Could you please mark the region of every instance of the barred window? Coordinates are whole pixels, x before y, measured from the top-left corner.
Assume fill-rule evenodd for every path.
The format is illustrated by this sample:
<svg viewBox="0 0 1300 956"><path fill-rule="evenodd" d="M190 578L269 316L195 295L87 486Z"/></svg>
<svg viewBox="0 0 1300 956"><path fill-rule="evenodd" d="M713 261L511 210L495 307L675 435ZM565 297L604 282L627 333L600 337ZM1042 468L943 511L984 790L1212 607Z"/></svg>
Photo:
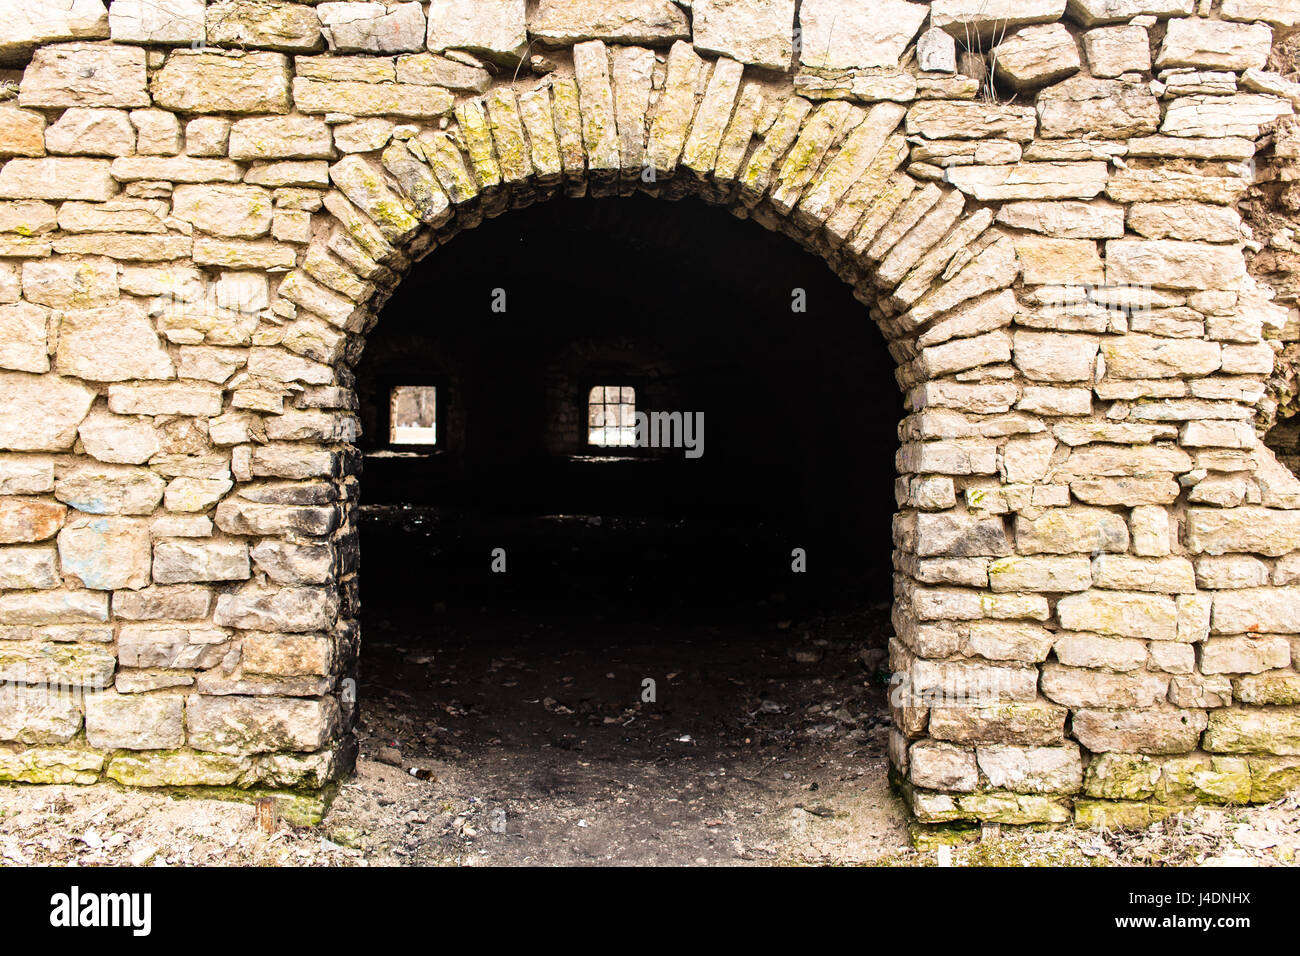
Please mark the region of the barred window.
<svg viewBox="0 0 1300 956"><path fill-rule="evenodd" d="M397 386L392 389L390 399L390 443L396 445L436 445L436 386Z"/></svg>
<svg viewBox="0 0 1300 956"><path fill-rule="evenodd" d="M636 444L635 415L635 388L630 386L607 386L591 387L588 399L588 441L591 445L605 447L630 447Z"/></svg>

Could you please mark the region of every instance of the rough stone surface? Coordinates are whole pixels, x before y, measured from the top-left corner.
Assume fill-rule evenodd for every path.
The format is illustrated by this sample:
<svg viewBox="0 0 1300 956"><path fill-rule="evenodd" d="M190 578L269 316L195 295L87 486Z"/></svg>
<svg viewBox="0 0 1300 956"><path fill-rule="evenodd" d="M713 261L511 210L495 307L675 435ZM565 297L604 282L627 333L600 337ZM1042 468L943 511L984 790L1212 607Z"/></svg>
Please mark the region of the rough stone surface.
<svg viewBox="0 0 1300 956"><path fill-rule="evenodd" d="M896 464L894 639L889 669L901 682L890 754L919 819L1033 822L1098 819L1106 808L1279 793L1284 776L1247 765L1297 755L1300 483L1256 436L1293 396L1294 291L1282 281L1291 239L1260 229L1252 208L1274 195L1289 210L1300 88L1281 74L1284 34L1300 24L1296 5L1182 0L818 0L321 2L163 0L35 2L0 8L0 64L22 69L17 96L0 105L0 637L0 680L56 679L105 689L85 710L0 701L0 778L155 785L245 785L262 765L348 767L347 685L356 658L358 413L353 369L380 307L414 264L466 227L553 194L700 196L806 244L846 280L882 334L905 399Z"/></svg>

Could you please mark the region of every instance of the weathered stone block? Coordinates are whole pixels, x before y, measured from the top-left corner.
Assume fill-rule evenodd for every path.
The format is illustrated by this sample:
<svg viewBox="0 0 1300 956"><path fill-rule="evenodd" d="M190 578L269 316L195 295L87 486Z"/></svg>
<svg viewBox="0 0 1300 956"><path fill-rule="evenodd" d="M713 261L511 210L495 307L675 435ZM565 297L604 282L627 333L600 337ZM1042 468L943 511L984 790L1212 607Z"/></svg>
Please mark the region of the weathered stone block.
<svg viewBox="0 0 1300 956"><path fill-rule="evenodd" d="M15 753L0 752L0 781L47 784L90 784L96 782L104 762L104 756L84 750L61 748L32 747Z"/></svg>
<svg viewBox="0 0 1300 956"><path fill-rule="evenodd" d="M337 703L331 698L308 700L227 696L217 697L194 695L186 701L186 719L189 745L196 750L239 755L277 751L316 751L327 743L335 731L339 719Z"/></svg>
<svg viewBox="0 0 1300 956"><path fill-rule="evenodd" d="M332 51L343 53L390 53L419 51L425 47L426 23L422 4L413 2L380 3L374 2L328 2L317 5L316 11L321 21L321 29Z"/></svg>
<svg viewBox="0 0 1300 956"><path fill-rule="evenodd" d="M526 17L526 0L447 0L431 5L428 17L427 45L429 50L463 49L498 57L516 58L521 55L527 44Z"/></svg>
<svg viewBox="0 0 1300 956"><path fill-rule="evenodd" d="M185 113L288 113L291 106L289 61L280 53L215 53L193 50L179 50L173 52L150 83L154 104L162 108Z"/></svg>
<svg viewBox="0 0 1300 956"><path fill-rule="evenodd" d="M666 0L622 0L616 3L609 0L540 0L536 10L528 21L528 33L550 45L566 45L593 40L630 44L667 45L676 40L689 39L691 31L686 16L680 8ZM709 3L700 5L708 16Z"/></svg>
<svg viewBox="0 0 1300 956"><path fill-rule="evenodd" d="M1288 755L1300 754L1300 707L1238 707L1222 708L1211 711L1203 745L1208 751L1233 753L1258 753Z"/></svg>
<svg viewBox="0 0 1300 956"><path fill-rule="evenodd" d="M1242 24L1201 18L1171 19L1155 65L1162 69L1181 67L1230 70L1262 69L1267 61L1272 41L1272 30L1265 24Z"/></svg>
<svg viewBox="0 0 1300 956"><path fill-rule="evenodd" d="M1072 742L1061 746L1045 747L1006 745L979 746L976 753L979 769L993 787L1021 793L1075 793L1082 787L1083 767L1079 748Z"/></svg>
<svg viewBox="0 0 1300 956"><path fill-rule="evenodd" d="M1099 508L1073 507L1061 509L1052 509L1035 518L1018 515L1015 524L1015 536L1017 548L1022 554L1090 554L1098 552L1123 552L1128 549L1129 539L1128 527L1122 516Z"/></svg>
<svg viewBox="0 0 1300 956"><path fill-rule="evenodd" d="M139 519L110 517L75 518L59 533L58 546L64 576L79 580L84 588L96 590L140 589L150 584L151 551L148 523Z"/></svg>
<svg viewBox="0 0 1300 956"><path fill-rule="evenodd" d="M161 585L193 582L247 580L251 574L247 545L243 542L173 540L158 542L154 547L153 580Z"/></svg>
<svg viewBox="0 0 1300 956"><path fill-rule="evenodd" d="M1087 749L1095 753L1119 752L1149 754L1177 754L1196 749L1201 733L1206 728L1207 719L1205 711L1168 708L1130 711L1081 709L1074 712L1071 723L1073 736Z"/></svg>
<svg viewBox="0 0 1300 956"><path fill-rule="evenodd" d="M1068 712L1064 707L1044 701L1017 702L1013 701L983 706L935 706L930 711L929 732L934 738L960 743L1040 745L1056 744L1063 740L1065 720Z"/></svg>
<svg viewBox="0 0 1300 956"><path fill-rule="evenodd" d="M23 497L2 497L0 501L0 544L26 543L46 540L54 536L63 525L67 511L64 505L39 499Z"/></svg>
<svg viewBox="0 0 1300 956"><path fill-rule="evenodd" d="M794 53L792 40L796 5L792 0L762 0L758 3L729 0L705 0L696 8L692 8L694 43L697 49L729 57L741 62L769 69L784 70L789 69Z"/></svg>
<svg viewBox="0 0 1300 956"><path fill-rule="evenodd" d="M1135 637L1153 640L1177 640L1177 608L1173 598L1161 595L1093 590L1089 592L1063 597L1057 604L1057 616L1064 628L1120 637Z"/></svg>
<svg viewBox="0 0 1300 956"><path fill-rule="evenodd" d="M31 688L12 684L0 691L0 740L30 745L64 743L72 739L80 731L82 718L76 695L65 690L45 687Z"/></svg>
<svg viewBox="0 0 1300 956"><path fill-rule="evenodd" d="M320 21L313 7L293 2L277 2L273 0L209 0L206 13L206 27L208 43L220 46L232 46L242 49L266 49L284 52L306 52L320 49L324 45L320 30Z"/></svg>
<svg viewBox="0 0 1300 956"><path fill-rule="evenodd" d="M914 786L939 790L965 792L973 791L979 783L974 750L929 740L914 743L909 751L909 779Z"/></svg>
<svg viewBox="0 0 1300 956"><path fill-rule="evenodd" d="M143 515L151 513L162 499L165 482L156 474L146 469L86 463L75 465L59 477L56 483L55 497L84 514L104 515Z"/></svg>
<svg viewBox="0 0 1300 956"><path fill-rule="evenodd" d="M0 170L0 198L106 201L117 192L117 186L110 173L110 163L105 160L81 158L48 157L39 159L11 159Z"/></svg>
<svg viewBox="0 0 1300 956"><path fill-rule="evenodd" d="M42 47L36 50L20 84L19 104L24 107L59 108L86 106L129 108L150 106L150 99L146 86L146 54L141 48L100 44L69 43Z"/></svg>
<svg viewBox="0 0 1300 956"><path fill-rule="evenodd" d="M339 596L329 590L303 587L291 588L258 588L247 586L243 590L219 596L214 619L220 625L248 630L277 631L296 633L329 630L338 614Z"/></svg>
<svg viewBox="0 0 1300 956"><path fill-rule="evenodd" d="M1215 634L1280 633L1300 633L1300 587L1280 587L1215 592L1211 626Z"/></svg>
<svg viewBox="0 0 1300 956"><path fill-rule="evenodd" d="M185 742L182 699L178 696L142 695L121 695L113 693L96 693L85 697L87 742L93 747L108 750L160 750L181 747Z"/></svg>
<svg viewBox="0 0 1300 956"><path fill-rule="evenodd" d="M246 635L241 643L241 663L244 673L280 677L328 676L336 660L334 643L325 635L307 634L253 633Z"/></svg>

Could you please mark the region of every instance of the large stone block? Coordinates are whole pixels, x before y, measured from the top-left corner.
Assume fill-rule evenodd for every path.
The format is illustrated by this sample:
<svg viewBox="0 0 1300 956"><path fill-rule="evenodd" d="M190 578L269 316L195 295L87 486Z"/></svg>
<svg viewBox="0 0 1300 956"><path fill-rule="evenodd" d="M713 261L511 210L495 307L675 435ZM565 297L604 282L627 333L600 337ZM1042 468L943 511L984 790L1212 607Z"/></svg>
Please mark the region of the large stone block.
<svg viewBox="0 0 1300 956"><path fill-rule="evenodd" d="M250 118L234 122L230 129L228 145L229 157L239 160L278 159L331 159L333 155L331 130L323 121L312 117L293 116L280 118Z"/></svg>
<svg viewBox="0 0 1300 956"><path fill-rule="evenodd" d="M95 44L70 43L43 47L37 50L23 76L19 94L19 104L24 107L59 108L86 106L128 108L151 106L146 83L146 59L144 50L136 47Z"/></svg>
<svg viewBox="0 0 1300 956"><path fill-rule="evenodd" d="M1036 517L1017 516L1015 524L1015 537L1018 550L1024 554L1092 554L1100 552L1125 552L1129 547L1129 532L1127 524L1122 516L1100 508L1072 507L1061 509L1051 509Z"/></svg>
<svg viewBox="0 0 1300 956"><path fill-rule="evenodd" d="M1076 41L1069 31L1060 23L1040 26L1026 27L995 46L991 52L995 78L1017 91L1028 91L1056 82L1077 72L1082 66Z"/></svg>
<svg viewBox="0 0 1300 956"><path fill-rule="evenodd" d="M160 476L147 469L110 465L100 465L82 462L72 466L57 479L55 492L56 498L83 513L98 515L147 515L154 511L162 498L165 482Z"/></svg>
<svg viewBox="0 0 1300 956"><path fill-rule="evenodd" d="M186 719L189 745L196 750L238 755L287 750L305 752L318 750L331 739L339 721L338 706L332 698L314 699L290 699L194 695L186 701Z"/></svg>
<svg viewBox="0 0 1300 956"><path fill-rule="evenodd" d="M1066 8L1065 0L935 0L931 5L932 24L950 33L960 40L965 40L967 35L982 40L988 40L1029 24L1056 22L1061 18Z"/></svg>
<svg viewBox="0 0 1300 956"><path fill-rule="evenodd" d="M87 742L93 747L106 750L154 750L173 749L184 745L183 702L179 696L142 695L121 695L114 693L89 694L85 699Z"/></svg>
<svg viewBox="0 0 1300 956"><path fill-rule="evenodd" d="M329 630L338 615L339 596L330 590L304 587L288 588L262 588L247 586L242 590L218 596L214 619L219 625L251 630L297 633Z"/></svg>
<svg viewBox="0 0 1300 956"><path fill-rule="evenodd" d="M109 596L88 591L69 591L52 590L39 592L14 592L0 595L0 624L22 625L69 624L86 624L101 623L108 620Z"/></svg>
<svg viewBox="0 0 1300 956"><path fill-rule="evenodd" d="M0 589L21 590L39 590L58 587L61 582L58 570L56 549L50 547L0 547Z"/></svg>
<svg viewBox="0 0 1300 956"><path fill-rule="evenodd" d="M209 0L206 13L207 40L211 45L232 46L242 49L266 49L284 52L310 52L324 47L319 18L312 7L299 3L274 0Z"/></svg>
<svg viewBox="0 0 1300 956"><path fill-rule="evenodd" d="M63 525L67 510L64 505L39 499L24 497L2 497L0 501L0 544L27 543L46 540L54 536Z"/></svg>
<svg viewBox="0 0 1300 956"><path fill-rule="evenodd" d="M1073 736L1086 748L1094 753L1120 752L1150 754L1180 754L1196 749L1202 732L1208 723L1204 710L1187 710L1172 708L1153 708L1142 710L1115 710L1081 709L1073 713L1071 724Z"/></svg>
<svg viewBox="0 0 1300 956"><path fill-rule="evenodd" d="M0 781L45 784L90 784L97 781L104 762L104 756L86 750L65 748L33 747L15 752L0 752Z"/></svg>
<svg viewBox="0 0 1300 956"><path fill-rule="evenodd" d="M154 549L153 578L159 584L171 584L192 582L245 580L251 576L247 545L243 542L172 540L159 542Z"/></svg>
<svg viewBox="0 0 1300 956"><path fill-rule="evenodd" d="M1070 16L1084 26L1089 27L1101 23L1112 23L1126 21L1139 16L1150 16L1163 17L1192 15L1195 7L1195 0L1069 0L1067 9Z"/></svg>
<svg viewBox="0 0 1300 956"><path fill-rule="evenodd" d="M325 635L307 634L253 633L246 635L241 643L241 663L244 673L280 677L328 676L336 661L334 643Z"/></svg>
<svg viewBox="0 0 1300 956"><path fill-rule="evenodd" d="M464 49L495 57L518 58L527 46L526 0L441 0L430 5L428 13L427 48L435 52L450 49Z"/></svg>
<svg viewBox="0 0 1300 956"><path fill-rule="evenodd" d="M205 37L205 0L113 0L108 15L113 42L168 45L201 45Z"/></svg>
<svg viewBox="0 0 1300 956"><path fill-rule="evenodd" d="M1081 76L1070 79L1042 91L1038 97L1040 135L1046 139L1079 138L1109 138L1120 139L1154 133L1160 125L1161 113L1159 102L1145 85L1115 80L1095 79Z"/></svg>
<svg viewBox="0 0 1300 956"><path fill-rule="evenodd" d="M1216 70L1231 70L1262 69L1267 62L1272 42L1272 29L1266 25L1258 23L1244 24L1200 18L1171 19L1155 65L1161 69L1188 67Z"/></svg>
<svg viewBox="0 0 1300 956"><path fill-rule="evenodd" d="M241 782L252 769L254 759L247 757L207 753L173 752L175 753L122 754L114 755L104 773L107 777L125 786L150 787L229 786Z"/></svg>
<svg viewBox="0 0 1300 956"><path fill-rule="evenodd" d="M0 106L0 159L16 156L35 157L43 156L46 151L45 138L46 122L43 115L35 111L18 109L12 106Z"/></svg>
<svg viewBox="0 0 1300 956"><path fill-rule="evenodd" d="M8 641L0 643L0 681L42 686L48 690L75 688L104 688L111 682L116 660L111 650L102 647L48 643Z"/></svg>
<svg viewBox="0 0 1300 956"><path fill-rule="evenodd" d="M787 70L794 55L793 36L796 3L792 0L701 0L698 6L692 7L694 43L697 49L729 57L740 62L770 69Z"/></svg>
<svg viewBox="0 0 1300 956"><path fill-rule="evenodd" d="M65 576L79 580L84 588L97 590L140 589L150 584L151 547L148 523L140 519L115 517L88 517L74 519L60 532L58 541L61 564Z"/></svg>
<svg viewBox="0 0 1300 956"><path fill-rule="evenodd" d="M1278 635L1256 636L1210 637L1201 647L1201 672L1206 675L1221 674L1255 674L1288 666L1291 661L1291 648L1287 637Z"/></svg>
<svg viewBox="0 0 1300 956"><path fill-rule="evenodd" d="M77 433L87 454L102 462L124 464L139 464L145 462L161 449L161 434L150 419L127 417L112 414L102 408L90 413L80 425Z"/></svg>
<svg viewBox="0 0 1300 956"><path fill-rule="evenodd" d="M230 649L229 633L221 629L199 625L145 623L141 624L123 624L120 629L118 644L120 666L136 668L207 669L222 663Z"/></svg>
<svg viewBox="0 0 1300 956"><path fill-rule="evenodd" d="M422 4L415 2L380 3L374 2L327 2L316 5L316 10L321 22L321 29L332 51L340 53L384 53L415 52L425 48L426 23Z"/></svg>
<svg viewBox="0 0 1300 956"><path fill-rule="evenodd" d="M0 690L0 740L30 745L35 744L66 743L80 731L82 718L76 695L67 690L45 687L31 687L9 685Z"/></svg>
<svg viewBox="0 0 1300 956"><path fill-rule="evenodd" d="M252 53L213 53L201 51L181 50L173 52L151 82L154 104L162 108L185 113L287 113L291 109L289 60L284 55L272 52Z"/></svg>
<svg viewBox="0 0 1300 956"><path fill-rule="evenodd" d="M979 769L993 787L1020 793L1075 793L1082 787L1083 769L1081 755L1077 745L1068 742L1060 746L1048 747L1022 746L1008 744L977 747L976 755Z"/></svg>
<svg viewBox="0 0 1300 956"><path fill-rule="evenodd" d="M1233 553L1249 553L1278 557L1300 549L1300 511L1292 511L1246 506L1231 509L1213 508L1189 508L1187 515L1187 544L1190 552L1217 555Z"/></svg>
<svg viewBox="0 0 1300 956"><path fill-rule="evenodd" d="M1114 673L1104 670L1093 670L1048 663L1042 667L1041 687L1044 696L1055 702L1072 708L1085 707L1127 708L1139 709L1155 706L1164 701L1168 691L1169 679L1166 675L1140 672Z"/></svg>
<svg viewBox="0 0 1300 956"><path fill-rule="evenodd" d="M929 12L924 4L906 2L902 0L884 0L868 5L842 0L804 0L799 11L801 38L799 53L801 65L816 69L839 70L863 67L896 67L903 53L916 37Z"/></svg>
<svg viewBox="0 0 1300 956"><path fill-rule="evenodd" d="M240 238L257 238L269 233L272 220L272 202L270 192L262 187L249 185L214 185L178 185L173 192L173 215L190 222L198 229L218 236ZM232 128L232 146L234 143L234 133Z"/></svg>
<svg viewBox="0 0 1300 956"><path fill-rule="evenodd" d="M15 451L62 451L70 448L76 438L77 427L87 414L96 394L92 390L80 384L55 376L0 372L0 449Z"/></svg>
<svg viewBox="0 0 1300 956"><path fill-rule="evenodd" d="M1254 588L1216 592L1213 601L1212 629L1214 634L1300 633L1300 587L1280 587L1276 588Z"/></svg>
<svg viewBox="0 0 1300 956"><path fill-rule="evenodd" d="M980 706L936 706L930 711L929 730L932 737L959 743L1040 745L1052 745L1063 741L1067 708L1042 700L1025 702L1009 702Z"/></svg>
<svg viewBox="0 0 1300 956"><path fill-rule="evenodd" d="M552 45L569 45L594 39L617 43L667 46L677 40L689 39L691 31L686 15L678 6L666 0L540 0L536 10L529 19L528 32L537 39Z"/></svg>
<svg viewBox="0 0 1300 956"><path fill-rule="evenodd" d="M91 381L115 382L129 380L175 378L175 367L144 309L131 301L104 307L71 309L62 313L57 362L59 373Z"/></svg>
<svg viewBox="0 0 1300 956"><path fill-rule="evenodd" d="M107 160L80 158L48 157L39 159L16 158L9 161L0 170L0 198L107 201L117 192L117 185L110 174L110 164Z"/></svg>
<svg viewBox="0 0 1300 956"><path fill-rule="evenodd" d="M48 309L24 302L0 306L0 368L18 371L41 373L49 370L48 344L50 314Z"/></svg>
<svg viewBox="0 0 1300 956"><path fill-rule="evenodd" d="M1177 623L1178 617L1176 603L1172 597L1162 595L1096 590L1064 597L1057 603L1057 615L1063 627L1069 630L1090 632L1109 636L1141 638L1151 640L1178 640Z"/></svg>
<svg viewBox="0 0 1300 956"><path fill-rule="evenodd" d="M914 743L909 750L909 779L914 786L947 791L967 792L975 790L979 781L979 777L973 750L931 740Z"/></svg>
<svg viewBox="0 0 1300 956"><path fill-rule="evenodd" d="M31 2L7 3L0 7L0 65L19 64L39 46L64 41L108 38L109 34L108 15L104 0L31 0Z"/></svg>
<svg viewBox="0 0 1300 956"><path fill-rule="evenodd" d="M1106 244L1107 281L1111 283L1189 290L1218 289L1236 289L1245 275L1245 262L1238 248L1168 240L1109 240Z"/></svg>
<svg viewBox="0 0 1300 956"><path fill-rule="evenodd" d="M1210 712L1210 717L1204 740L1204 748L1209 751L1227 753L1258 753L1288 755L1300 755L1300 707L1236 707L1216 709Z"/></svg>

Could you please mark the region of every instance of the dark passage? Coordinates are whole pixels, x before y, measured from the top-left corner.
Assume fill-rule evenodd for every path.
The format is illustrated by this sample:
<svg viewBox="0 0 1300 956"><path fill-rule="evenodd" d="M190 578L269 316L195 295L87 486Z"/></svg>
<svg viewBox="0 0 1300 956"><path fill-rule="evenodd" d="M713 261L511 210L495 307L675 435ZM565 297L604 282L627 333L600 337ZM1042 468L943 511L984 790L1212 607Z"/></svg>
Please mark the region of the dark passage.
<svg viewBox="0 0 1300 956"><path fill-rule="evenodd" d="M893 463L901 400L885 345L866 311L825 265L787 239L700 203L640 199L551 201L505 215L457 238L419 264L384 310L357 371L367 454L362 482L361 768L380 779L395 766L477 810L411 833L406 852L419 861L475 851L501 861L711 862L783 859L787 825L800 814L829 822L869 803L866 819L896 821L883 770L889 727L883 672L890 576ZM685 447L643 447L634 443L636 415L659 412L697 424L660 435ZM401 438L436 439L434 447L390 443L394 423ZM802 549L807 570L796 574L794 549Z"/></svg>
<svg viewBox="0 0 1300 956"><path fill-rule="evenodd" d="M510 608L532 615L586 613L691 622L750 615L787 617L856 609L889 600L893 465L901 398L883 340L864 309L824 263L781 236L694 200L635 199L554 200L503 216L456 238L416 267L384 310L357 371L364 429L363 595L366 613L416 620ZM587 405L592 386L632 386L637 412L679 412L696 423L695 448L591 447ZM389 446L391 388L436 386L436 447ZM493 573L492 553L504 548L506 573ZM806 573L791 571L796 547L806 555Z"/></svg>

